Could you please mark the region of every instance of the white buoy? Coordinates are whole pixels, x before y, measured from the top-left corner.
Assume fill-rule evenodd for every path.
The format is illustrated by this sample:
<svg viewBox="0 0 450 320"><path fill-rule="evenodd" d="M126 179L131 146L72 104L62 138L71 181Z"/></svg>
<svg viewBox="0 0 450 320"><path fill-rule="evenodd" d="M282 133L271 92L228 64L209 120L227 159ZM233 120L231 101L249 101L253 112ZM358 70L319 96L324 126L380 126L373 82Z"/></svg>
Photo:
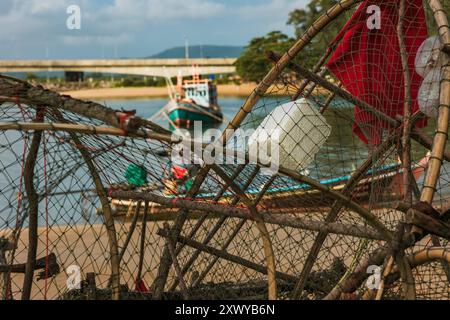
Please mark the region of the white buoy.
<svg viewBox="0 0 450 320"><path fill-rule="evenodd" d="M418 50L415 61L415 66L416 72L424 78L426 77L428 73L434 69L442 67L439 64L439 58L441 51L441 44L439 36L435 36L429 38L422 43Z"/></svg>
<svg viewBox="0 0 450 320"><path fill-rule="evenodd" d="M256 149L259 155L258 158L267 157L271 162L273 167L275 162L279 166L297 171L303 170L314 161L315 156L331 134L331 127L323 116L307 99L302 99L284 104L279 106L268 115L254 133L249 137L249 151L251 155Z"/></svg>
<svg viewBox="0 0 450 320"><path fill-rule="evenodd" d="M418 94L418 102L420 110L426 115L433 118L438 118L438 109L440 102L440 91L441 69L434 69L428 73L423 81Z"/></svg>
<svg viewBox="0 0 450 320"><path fill-rule="evenodd" d="M415 61L415 66L416 72L424 78L418 93L418 99L419 109L426 115L430 117L437 118L438 116L438 110L440 99L439 100L440 92L441 70L442 65L441 52L441 43L438 36L434 36L429 38L422 43L417 53Z"/></svg>

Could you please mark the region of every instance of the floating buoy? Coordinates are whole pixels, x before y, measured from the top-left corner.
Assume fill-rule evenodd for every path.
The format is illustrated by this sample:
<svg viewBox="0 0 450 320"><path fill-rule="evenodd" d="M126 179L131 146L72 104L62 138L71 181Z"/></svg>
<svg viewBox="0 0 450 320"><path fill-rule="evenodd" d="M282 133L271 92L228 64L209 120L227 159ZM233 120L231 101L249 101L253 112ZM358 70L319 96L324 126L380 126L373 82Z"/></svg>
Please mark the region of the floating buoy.
<svg viewBox="0 0 450 320"><path fill-rule="evenodd" d="M427 38L420 47L416 56L415 65L416 72L424 78L424 79L418 93L418 99L419 109L426 115L433 118L438 118L438 111L440 95L440 84L442 76L441 73L442 62L441 55L441 43L438 36Z"/></svg>
<svg viewBox="0 0 450 320"><path fill-rule="evenodd" d="M258 157L261 158L265 157L270 160L272 165L277 164L285 168L297 171L306 169L309 164L313 161L315 156L331 134L331 127L323 116L307 99L302 98L296 101L290 102L279 106L268 115L249 139L249 143L250 153L253 150L258 150Z"/></svg>

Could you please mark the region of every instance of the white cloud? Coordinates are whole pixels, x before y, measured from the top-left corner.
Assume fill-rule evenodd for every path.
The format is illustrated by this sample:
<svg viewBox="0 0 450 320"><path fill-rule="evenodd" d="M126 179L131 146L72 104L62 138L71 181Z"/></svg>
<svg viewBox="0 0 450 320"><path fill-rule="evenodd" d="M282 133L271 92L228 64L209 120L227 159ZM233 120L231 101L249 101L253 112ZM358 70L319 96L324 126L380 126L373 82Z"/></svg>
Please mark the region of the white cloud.
<svg viewBox="0 0 450 320"><path fill-rule="evenodd" d="M78 0L0 0L0 40L3 44L0 48L0 57L41 57L48 42L53 57L102 56L102 47L106 47L106 55L111 56L112 46L123 45L120 49L127 56L145 56L178 45L182 45L184 36L188 36L193 44L219 44L242 45L252 38L276 29L286 32L293 31L286 24L288 13L295 8L303 7L308 0L260 0L230 3L226 0L114 0L108 1ZM72 4L80 5L82 16L82 30L68 30L66 26L67 7ZM12 51L7 48L17 48Z"/></svg>
<svg viewBox="0 0 450 320"><path fill-rule="evenodd" d="M183 19L202 18L212 17L222 12L226 7L222 4L213 2L206 0L121 0L115 0L114 4L106 8L105 13L110 17L116 19L137 19L142 22L151 22L154 20L162 20L179 18Z"/></svg>
<svg viewBox="0 0 450 320"><path fill-rule="evenodd" d="M105 46L109 46L120 45L132 42L134 39L133 35L126 33L122 33L118 35L100 35L102 36L89 35L85 36L81 35L68 35L62 36L62 40L65 45L72 46L83 46L95 44L100 44Z"/></svg>
<svg viewBox="0 0 450 320"><path fill-rule="evenodd" d="M289 13L294 10L300 8L304 8L309 2L309 0L270 0L263 3L252 5L248 5L240 7L237 13L241 20L254 21L259 21L265 24L268 30L284 30L288 29L286 22L287 22Z"/></svg>

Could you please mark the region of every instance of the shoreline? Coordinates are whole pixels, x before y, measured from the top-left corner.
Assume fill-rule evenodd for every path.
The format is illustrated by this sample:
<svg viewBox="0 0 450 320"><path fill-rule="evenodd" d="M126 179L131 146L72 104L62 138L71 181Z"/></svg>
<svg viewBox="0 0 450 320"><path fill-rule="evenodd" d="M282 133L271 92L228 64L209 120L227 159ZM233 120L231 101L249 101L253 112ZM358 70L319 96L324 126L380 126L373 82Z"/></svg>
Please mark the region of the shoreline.
<svg viewBox="0 0 450 320"><path fill-rule="evenodd" d="M168 91L166 87L120 87L118 88L109 88L85 89L70 91L60 91L61 94L72 96L73 98L80 99L104 99L113 100L132 99L155 98L164 98L168 99ZM256 86L256 84L248 84L236 85L230 84L232 85L217 85L219 97L246 97L250 95Z"/></svg>

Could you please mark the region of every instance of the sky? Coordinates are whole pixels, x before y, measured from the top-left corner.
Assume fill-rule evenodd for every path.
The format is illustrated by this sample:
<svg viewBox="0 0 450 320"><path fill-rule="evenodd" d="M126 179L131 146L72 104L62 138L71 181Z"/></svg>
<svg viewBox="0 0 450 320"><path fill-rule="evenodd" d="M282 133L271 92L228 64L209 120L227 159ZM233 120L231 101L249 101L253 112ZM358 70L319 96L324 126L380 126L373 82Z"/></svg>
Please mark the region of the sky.
<svg viewBox="0 0 450 320"><path fill-rule="evenodd" d="M176 46L183 46L187 37L190 45L245 45L253 38L277 29L293 36L292 27L286 25L289 12L297 8L303 8L309 0L86 0L0 0L0 60L9 59L95 59L123 57L134 58L149 56ZM67 21L70 16L67 12L67 8L72 5L78 5L81 11L81 29L68 29Z"/></svg>

